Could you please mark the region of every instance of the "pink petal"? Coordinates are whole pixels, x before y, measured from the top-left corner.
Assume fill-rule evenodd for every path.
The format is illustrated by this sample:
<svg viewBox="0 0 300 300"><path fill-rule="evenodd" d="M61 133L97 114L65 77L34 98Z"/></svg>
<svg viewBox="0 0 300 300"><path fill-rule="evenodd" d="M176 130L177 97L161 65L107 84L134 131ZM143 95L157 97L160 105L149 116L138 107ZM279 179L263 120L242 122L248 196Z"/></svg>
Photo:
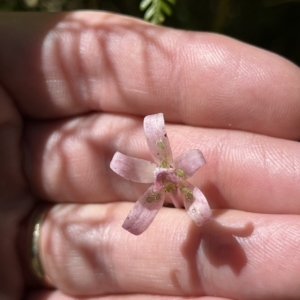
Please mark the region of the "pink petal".
<svg viewBox="0 0 300 300"><path fill-rule="evenodd" d="M152 183L154 180L154 172L156 165L148 161L142 159L130 157L119 152L116 152L112 159L110 164L110 168L116 173L121 176L127 179L135 182L148 183Z"/></svg>
<svg viewBox="0 0 300 300"><path fill-rule="evenodd" d="M193 186L187 182L184 182L184 186L180 187L180 191L184 204L185 208L187 212L191 218L196 224L197 226L201 226L211 221L212 219L212 213L207 201L206 197L204 195L198 188Z"/></svg>
<svg viewBox="0 0 300 300"><path fill-rule="evenodd" d="M147 142L150 151L154 159L154 161L162 167L165 168L169 167L173 161L172 152L167 135L165 127L164 117L162 113L158 113L160 114L151 115L144 117L144 129Z"/></svg>
<svg viewBox="0 0 300 300"><path fill-rule="evenodd" d="M175 159L174 164L174 166L176 170L179 177L182 177L182 179L186 179L192 176L202 165L206 163L205 159L201 151L197 149L192 149L194 150L189 150L188 152L184 153ZM182 174L180 170L184 172ZM179 172L181 173L179 175L178 172Z"/></svg>
<svg viewBox="0 0 300 300"><path fill-rule="evenodd" d="M123 224L122 227L134 235L138 235L144 232L149 226L162 206L164 202L165 194L164 192L153 192L153 186L151 186L137 201L129 213L129 214Z"/></svg>
<svg viewBox="0 0 300 300"><path fill-rule="evenodd" d="M173 204L174 204L175 208L181 208L182 206L182 202L178 195L178 190L176 189L177 190L169 193L169 194Z"/></svg>

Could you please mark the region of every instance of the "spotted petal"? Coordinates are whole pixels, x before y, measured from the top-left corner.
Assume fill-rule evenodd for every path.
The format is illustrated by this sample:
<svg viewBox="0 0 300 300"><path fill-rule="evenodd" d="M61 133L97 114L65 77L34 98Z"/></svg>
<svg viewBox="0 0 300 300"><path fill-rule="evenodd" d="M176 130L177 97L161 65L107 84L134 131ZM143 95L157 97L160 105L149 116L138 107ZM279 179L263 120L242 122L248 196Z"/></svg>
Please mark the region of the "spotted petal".
<svg viewBox="0 0 300 300"><path fill-rule="evenodd" d="M195 187L187 182L184 182L184 185L180 188L180 192L184 203L185 208L187 212L191 218L196 224L197 226L201 226L204 225L212 220L212 213L207 201L207 200L203 193L196 187Z"/></svg>
<svg viewBox="0 0 300 300"><path fill-rule="evenodd" d="M137 201L129 213L129 214L123 224L122 227L134 235L138 235L144 232L149 226L152 222L159 210L162 206L164 202L165 194L164 192L156 192L153 190L153 186L151 186Z"/></svg>
<svg viewBox="0 0 300 300"><path fill-rule="evenodd" d="M148 146L152 156L155 162L162 167L166 168L173 162L172 153L165 127L164 117L162 113L153 115L149 115L144 118L144 130Z"/></svg>
<svg viewBox="0 0 300 300"><path fill-rule="evenodd" d="M148 161L142 159L130 157L119 152L116 152L110 164L111 169L116 173L121 176L127 179L135 182L148 183L152 183L154 180L154 172L156 165Z"/></svg>
<svg viewBox="0 0 300 300"><path fill-rule="evenodd" d="M194 150L188 150L190 151L184 153L175 159L174 164L174 166L176 170L178 175L184 179L186 179L192 176L202 165L206 163L205 159L201 151L197 149L192 149Z"/></svg>

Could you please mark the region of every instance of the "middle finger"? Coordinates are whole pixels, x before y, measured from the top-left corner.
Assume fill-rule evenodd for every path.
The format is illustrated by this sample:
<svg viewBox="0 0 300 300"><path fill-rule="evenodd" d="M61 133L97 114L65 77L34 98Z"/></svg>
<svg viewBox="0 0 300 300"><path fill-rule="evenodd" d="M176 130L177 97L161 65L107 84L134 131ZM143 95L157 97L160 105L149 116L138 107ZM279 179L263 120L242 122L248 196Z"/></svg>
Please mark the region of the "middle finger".
<svg viewBox="0 0 300 300"><path fill-rule="evenodd" d="M99 203L123 200L134 201L148 188L143 184L139 184L128 181L112 172L109 165L114 152L119 151L130 156L151 159L143 132L141 119L122 116L94 114L60 122L36 123L28 126L26 142L27 147L27 176L34 192L44 199L56 202ZM204 129L180 125L166 125L175 157L190 149L199 149L203 152L207 162L192 178L193 183L202 189L213 208L232 208L247 211L269 213L300 213L300 204L298 200L300 193L300 147L298 142L279 139L248 133L235 131L211 129Z"/></svg>

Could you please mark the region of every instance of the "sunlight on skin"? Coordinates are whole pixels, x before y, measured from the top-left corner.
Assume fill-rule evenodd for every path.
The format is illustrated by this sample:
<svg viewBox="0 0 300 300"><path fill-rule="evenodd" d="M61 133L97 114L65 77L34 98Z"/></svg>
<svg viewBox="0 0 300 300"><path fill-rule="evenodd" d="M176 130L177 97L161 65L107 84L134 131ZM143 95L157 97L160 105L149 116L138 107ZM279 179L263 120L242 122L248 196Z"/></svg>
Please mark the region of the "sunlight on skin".
<svg viewBox="0 0 300 300"><path fill-rule="evenodd" d="M7 89L14 95L22 110L32 117L47 117L69 116L92 110L144 115L160 111L164 112L167 121L186 123L191 125L218 128L238 129L286 138L299 139L298 96L300 92L298 67L285 59L276 55L229 38L215 34L180 31L162 27L156 27L135 19L105 13L91 12L87 13L76 12L67 14L44 15L32 17L29 13L23 16L18 23L9 23L7 17L3 16L1 20L11 34L2 38L4 44L15 44L14 37L18 37L17 43L22 45L23 53L22 57L18 55L17 49L3 53L5 48L0 50L6 59L2 62L3 74L1 78ZM8 63L15 60L20 72L15 72ZM32 69L37 70L30 76L22 76ZM26 105L22 99L21 94L26 100Z"/></svg>
<svg viewBox="0 0 300 300"><path fill-rule="evenodd" d="M60 14L0 14L0 101L1 205L0 232L5 240L0 249L1 279L0 298L20 299L25 287L17 252L24 252L24 244L15 249L21 222L37 199L78 204L55 207L47 217L43 231L42 251L46 270L53 279L56 288L79 295L129 292L170 295L218 295L235 299L299 299L299 240L300 150L298 141L300 137L300 72L298 67L279 56L223 36L207 33L188 32L153 26L139 20L100 12L76 12ZM196 227L184 210L163 207L147 231L137 238L120 227L133 204L125 201L136 201L146 187L126 180L110 171L109 164L116 151L143 159L150 159L142 128L142 117L158 112L164 113L175 157L191 149L201 149L208 163L191 178L191 183L201 189L212 207L229 209L214 212L215 220L202 227ZM51 300L57 300L63 295L50 292ZM157 145L162 149L165 144L162 139Z"/></svg>
<svg viewBox="0 0 300 300"><path fill-rule="evenodd" d="M292 295L299 293L299 286L294 284L294 280L299 274L300 258L297 254L300 243L298 232L300 227L299 216L283 216L256 214L230 210L221 210L214 213L215 220L200 228L195 225L183 210L167 208L162 208L148 230L142 235L137 237L123 230L121 225L132 204L124 203L114 203L116 204L96 205L67 204L58 206L51 210L44 225L42 242L43 256L47 273L57 287L67 294L78 295L88 291L89 295L112 293L153 293L154 288L157 294L189 296L217 293L227 298L250 299L248 293L254 298L263 293L270 295L283 294L287 285ZM257 274L265 275L257 282Z"/></svg>

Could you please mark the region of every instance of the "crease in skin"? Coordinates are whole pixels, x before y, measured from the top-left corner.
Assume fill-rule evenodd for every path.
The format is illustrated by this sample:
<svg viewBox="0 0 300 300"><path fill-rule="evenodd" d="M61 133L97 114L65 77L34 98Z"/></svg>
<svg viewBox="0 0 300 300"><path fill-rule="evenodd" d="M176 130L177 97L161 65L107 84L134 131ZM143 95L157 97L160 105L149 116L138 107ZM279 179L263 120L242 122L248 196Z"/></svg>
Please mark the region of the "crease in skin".
<svg viewBox="0 0 300 300"><path fill-rule="evenodd" d="M129 155L145 159L149 159L142 131L137 129L141 126L141 120L122 115L100 114L95 113L83 116L74 121L49 122L47 126L41 126L37 131L36 122L30 127L27 139L35 160L31 162L31 169L26 170L30 181L34 183L33 188L48 199L55 201L59 197L65 201L77 202L89 196L89 202L115 201L121 199L132 201L140 194L145 191L145 187L130 182L126 182L110 173L108 162L115 151L119 150ZM297 172L292 172L290 164L295 171L300 167L300 158L298 154L298 143L244 132L223 130L196 128L195 127L169 124L167 128L172 136L172 143L175 147L174 155L184 152L189 148L199 148L205 155L207 162L199 174L194 175L192 183L201 188L213 208L221 208L232 207L243 210L271 213L295 213L300 209L297 197L300 178ZM48 177L44 178L41 174L52 168L52 157L56 157L66 166L58 171L64 176L58 177L48 171ZM51 149L47 148L48 140L55 134L60 137L64 136L65 140L61 140ZM64 184L54 185L53 191L46 190L62 177ZM84 189L79 193L68 192L80 186ZM274 164L276 169L272 170L273 160L282 161ZM99 166L95 169L95 160Z"/></svg>
<svg viewBox="0 0 300 300"><path fill-rule="evenodd" d="M262 215L257 221L257 229L252 240L248 241L248 245L255 250L251 251L253 258L250 262L249 269L254 271L258 269L258 265L260 266L257 276L259 276L261 285L268 287L265 292L269 299L297 299L299 294L299 286L294 284L294 278L299 277L299 265L300 261L298 253L300 242L298 233L299 231L299 226L297 223L297 216L275 216L273 217L276 222L268 222L266 217ZM294 217L295 222L290 221ZM280 282L279 286L275 282ZM288 290L288 295L286 294Z"/></svg>
<svg viewBox="0 0 300 300"><path fill-rule="evenodd" d="M82 279L82 275L87 272L86 278L90 278L85 285L91 296L113 291L121 293L139 292L170 294L186 296L201 295L221 295L228 298L250 300L265 294L265 299L274 299L284 291L288 299L300 292L296 281L300 262L298 254L300 239L296 238L298 244L289 243L288 240L294 240L299 230L299 217L255 214L229 210L214 211L215 220L203 228L196 227L182 211L168 208L163 208L148 232L138 238L124 232L120 226L131 204L124 203L102 205L63 205L71 208L55 215L53 210L51 220L47 220L44 227L43 244L47 252L46 268L49 275L57 277L58 283L62 272L68 274L69 281L59 287L65 292L79 295L85 288L76 282ZM77 222L80 230L74 229L71 234L64 234L64 229ZM286 228L294 228L286 236L286 241L280 239ZM79 224L86 224L87 220L90 224L90 229ZM54 246L61 255L57 256L53 251ZM65 256L69 259L62 263ZM76 255L69 255L70 251ZM54 238L56 243L51 242ZM95 260L98 256L100 261ZM81 260L76 259L81 256Z"/></svg>
<svg viewBox="0 0 300 300"><path fill-rule="evenodd" d="M18 29L14 28L10 28L4 27L7 29L0 32L0 36L1 44L6 45L14 45L13 49L17 49L9 53L4 51L10 47L2 47L0 57L5 58L5 59L1 61L1 79L3 82L3 84L9 93L15 97L20 109L24 111L25 102L23 102L25 98L28 104L28 109L27 113L30 112L31 116L47 117L52 116L58 117L63 115L58 115L56 114L62 109L65 111L61 113L65 116L67 114L72 114L84 111L85 112L86 107L82 103L82 99L78 99L80 103L75 103L75 101L72 101L72 97L69 97L70 103L65 102L57 101L56 100L52 107L49 102L49 98L50 98L48 94L49 90L45 86L45 79L44 74L40 69L40 62L39 49L41 40L43 40L42 35L43 35L42 31L45 30L45 23L41 22L40 26L32 26L32 22L28 22L28 19L22 19L26 21L13 22L13 23L19 25L16 27L20 28L22 34L16 34ZM275 109L271 115L271 116L275 118L270 123L270 127L268 127L268 121L263 119L263 126L259 128L259 132L266 133L271 135L275 135L286 138L299 138L299 118L297 114L298 108L299 86L297 83L299 76L299 69L294 66L286 61L266 52L261 51L257 51L257 49L251 48L252 53L254 58L256 59L255 63L260 63L263 61L262 58L266 59L266 55L270 55L271 59L266 63L266 67L271 65L273 69L277 72L273 74L278 74L277 80L270 82L262 82L263 91L269 92L266 99L269 97L274 100L273 104ZM292 211L293 213L297 213L297 185L290 186L288 183L292 180L297 180L294 175L293 178L288 178L281 184L287 188L283 192L282 190L277 193L271 194L269 199L267 195L258 199L253 199L258 201L263 206L268 199L272 201L270 206L270 210L273 209L278 212L280 209L285 210L284 212ZM152 109L151 103L155 104L154 100L162 101L168 95L166 90L162 90L161 94L157 94L153 93L151 100L150 105L147 105L147 102L142 102L141 100L142 98L137 97L133 97L133 99L126 93L122 94L123 98L116 94L117 97L113 97L113 96L105 98L111 101L114 99L127 99L123 102L127 105L126 106L123 112L128 112L137 111L137 107L142 103L142 108L144 111L140 113L143 114L144 112ZM77 15L78 21L88 18L82 16L94 16L93 25L98 24L102 22L100 16L104 16L101 14L92 14L76 13L74 14L65 14L75 20ZM255 123L255 117L253 120L253 113L248 116L246 124L240 121L236 122L230 118L230 123L238 124L236 129L243 129L247 130L247 126ZM212 37L211 35L211 43L234 43L235 47L242 46L242 43L234 42L229 39L216 36ZM199 112L194 118L195 124L198 124L198 122L205 125L205 116L214 111L206 110L200 112L204 114L202 116ZM218 110L216 111L215 119L213 114L210 115L209 122L213 119L217 121L212 125L217 126L220 119L217 111L221 111L224 115L221 116L226 117L226 109L223 108L223 111L218 105ZM293 147L292 143L287 142L282 140L282 145L290 149L290 153L293 157L297 157L297 147ZM250 92L246 89L242 89L242 92L245 92L252 97L247 99L253 101L265 98L260 94L256 96L255 90ZM211 100L213 105L215 105L216 97L206 98L208 97L204 95L203 90L199 90L203 92L195 96L195 99L204 99L203 101ZM200 52L197 46L201 38L201 34L191 34L190 37L192 41L198 50ZM251 190L250 193L246 193L244 195L240 195L240 197L231 197L238 200L242 202L237 202L239 206L243 201L247 200L247 195L251 194ZM294 290L298 291L299 296L299 290L290 286L293 284L291 280L289 282L281 282L282 286L286 283L286 287L290 288L291 287L290 291ZM56 81L60 84L68 84L68 75L60 81L58 77ZM169 112L169 120L176 120L176 111ZM283 109L278 108L276 99L283 100L279 102L284 104ZM83 87L81 96L82 98L87 97L91 97L85 94L86 91ZM83 70L79 67L70 70L76 73L80 72ZM245 100L242 93L235 93L236 97ZM274 235L270 234L264 239L268 242ZM155 91L160 91L159 87L164 86L162 82L161 85L154 86L158 89L153 89L155 93ZM285 199L285 201L280 208L278 201L279 200ZM48 196L56 201L59 199L53 195L46 195ZM14 61L19 68L14 68L10 61ZM117 41L117 46L123 45L122 39ZM117 103L113 103L114 107L107 107L112 110L118 106ZM224 190L219 191L219 197L224 196ZM225 201L231 199L230 195L225 195ZM43 106L43 109L38 112L40 102ZM114 82L113 79L110 83L112 84L108 87L114 87ZM43 17L41 18L45 18L45 22L49 22L49 17ZM59 52L62 42L55 50ZM64 70L63 71L67 74L68 69L64 66ZM291 118L288 113L288 112L293 109ZM14 56L18 58L14 60L9 59L9 58ZM286 281L290 278L291 274L287 274ZM31 34L30 32L33 27L37 27ZM74 193L75 198L71 197L69 198L73 200L76 199L76 193ZM73 88L76 92L76 85L74 82ZM280 246L278 250L275 246L274 248L279 251L283 249ZM194 66L202 67L201 64L195 64ZM284 175L284 164L282 164L282 170ZM78 83L81 85L85 85L79 80ZM170 86L166 85L170 92L171 90ZM60 186L63 186L64 182L60 182ZM233 186L231 190L235 191L234 188L239 189ZM295 232L300 230L296 227L295 227ZM202 103L198 100L193 103ZM74 43L77 50L78 44ZM116 86L119 86L120 81L118 81ZM109 151L104 154L109 156ZM93 197L89 197L88 198L86 194L86 199L90 199ZM31 14L28 17L34 19ZM188 43L188 46L192 46L192 43ZM269 86L272 86L272 90L269 90ZM15 90L15 86L19 88L19 90ZM22 52L22 55L15 55L17 54ZM197 85L199 82L199 78L197 78ZM190 99L188 95L184 98ZM109 25L111 28L113 24L110 23ZM156 76L152 75L151 80ZM228 124L227 123L225 118L224 124ZM289 218L293 219L292 215L289 216ZM4 22L8 21L4 17ZM133 20L131 24L136 24ZM280 77L283 73L285 77ZM251 187L250 182L247 187ZM32 94L33 89L36 93ZM82 172L83 176L87 173ZM89 23L89 20L84 20L88 23ZM260 53L262 56L264 52L264 57L260 56ZM94 102L99 104L98 100ZM234 109L235 114L239 115L238 114ZM265 137L266 139L271 140L270 138ZM274 185L276 189L279 186ZM197 90L198 85L194 88ZM9 36L6 32L10 32ZM17 37L16 41L13 37ZM70 76L70 80L74 78ZM193 118L185 118L190 120ZM80 172L76 173L80 176ZM211 196L211 200L215 197ZM284 263L279 266L284 266ZM278 273L279 276L283 273ZM97 22L94 20L98 18ZM60 88L63 90L64 86ZM124 89L120 91L123 93ZM195 109L196 113L199 111ZM295 158L293 162L295 165ZM93 163L96 161L92 159ZM83 178L78 177L79 180ZM294 257L291 256L292 261ZM24 36L27 39L23 39ZM203 74L200 71L199 74ZM31 76L28 76L29 72ZM275 86L277 89L273 89ZM283 97L282 94L286 94ZM41 101L42 98L45 101ZM281 118L282 115L285 118ZM283 120L280 122L277 120ZM253 130L253 127L249 127ZM98 143L94 143L95 146ZM208 169L208 173L209 175L209 167ZM103 193L97 193L98 195ZM53 243L55 245L55 239ZM275 259L273 263L276 263ZM155 32L154 26L153 31ZM296 237L294 240L297 241ZM54 23L53 21L49 23ZM278 91L278 96L276 95ZM214 154L209 154L212 156ZM74 161L79 161L75 159ZM104 197L106 196L104 192ZM268 269L270 267L267 265ZM11 18L11 15L8 17ZM1 33L4 32L4 35ZM197 73L197 70L194 72ZM117 52L113 54L117 54ZM83 109L81 105L83 105ZM171 110L165 109L169 111ZM287 123L285 123L287 119ZM213 163L211 166L213 167ZM288 234L286 237L288 238ZM264 178L261 179L265 180ZM62 195L63 193L59 194ZM192 85L191 88L192 91Z"/></svg>
<svg viewBox="0 0 300 300"><path fill-rule="evenodd" d="M235 300L226 298L203 296L205 297L189 297L171 296L144 294L124 294L110 295L90 297L84 300L187 300L185 299L194 300ZM38 300L42 299L49 300L77 300L79 297L73 297L65 294L59 291L32 291L29 296L27 300Z"/></svg>
<svg viewBox="0 0 300 300"><path fill-rule="evenodd" d="M29 15L20 17L18 25L27 23L22 28L23 36L28 37L26 42L22 39L14 40L19 28L11 25L9 37L0 34L1 41L13 42L26 54L18 59L18 74L14 73L15 68L8 68L5 60L2 67L6 73L3 81L8 91L12 89L10 82L12 77L21 91L32 105L26 108L31 116L37 116L37 111L46 118L67 115L72 115L97 109L123 113L132 113L137 110L142 115L165 110L167 120L175 122L186 122L192 125L210 126L228 128L229 124L233 124L232 128L260 133L292 139L299 139L298 120L299 94L298 79L300 75L299 68L286 60L276 55L229 38L214 34L189 32L185 32L158 27L136 20L105 13L85 12L75 12L42 19L40 26L31 32L32 23L27 24ZM221 55L235 58L230 60L225 60L215 68L212 61L206 58L210 55L215 55L216 59ZM135 59L130 58L131 44L145 44L137 48ZM59 95L53 95L55 87L47 88L47 79L51 86L56 80ZM125 92L128 87L133 90L139 89L149 93L143 94ZM34 80L29 81L24 74L28 69L33 70L32 75ZM179 67L175 72L167 66L174 65L175 57ZM215 74L221 74L227 70L228 74L223 81ZM29 93L33 84L37 87L35 97ZM25 110L22 100L16 97L21 109ZM178 80L178 74L185 74L182 80ZM45 99L41 110L39 99ZM1 53L5 57L9 56L4 49ZM178 87L183 87L184 93L178 91ZM185 108L180 107L180 103L186 103ZM181 41L181 47L175 47ZM194 107L192 111L187 107ZM87 43L84 47L81 42ZM187 59L188 52L191 58Z"/></svg>
<svg viewBox="0 0 300 300"><path fill-rule="evenodd" d="M296 299L299 294L299 288L294 279L299 275L299 266L300 262L297 250L299 247L300 240L297 233L299 226L297 223L298 216L277 216L254 214L246 214L253 222L252 229L254 229L250 235L245 238L237 237L237 242L243 250L246 258L246 263L240 273L234 273L235 268L231 270L227 267L216 264L214 269L214 264L205 268L205 264L202 272L208 275L205 279L204 284L206 293L209 294L214 290L218 289L220 295L231 298L246 299L280 299ZM212 239L217 246L220 242L222 246L216 254L217 262L223 258L228 264L230 261L230 250L227 255L225 248L229 246L221 243L224 236L220 239ZM235 285L228 282L224 278L236 278L245 289L233 292L233 295L230 291L237 289ZM238 214L244 214L244 213L236 211L231 213L237 219ZM253 281L249 282L249 275L253 273ZM247 286L252 288L247 293ZM211 273L215 274L213 278L209 276ZM234 218L228 218L234 222ZM238 276L232 277L233 273ZM254 278L260 278L258 281ZM222 275L218 276L220 272ZM221 283L225 280L224 284ZM286 294L287 290L289 295Z"/></svg>
<svg viewBox="0 0 300 300"><path fill-rule="evenodd" d="M298 249L300 241L297 231L299 226L297 224L291 225L288 221L288 216L286 215L284 220L281 221L276 224L266 224L262 218L260 221L264 226L262 229L256 232L257 236L255 237L257 240L257 249L261 248L265 250L265 252L274 257L281 257L285 260L293 260L296 264L295 258L297 261L297 256L293 257L287 257L288 253L292 253ZM270 243L261 243L260 240L267 240L268 238L272 238ZM287 246L291 251L286 251ZM276 240L276 244L274 243ZM299 263L300 261L298 257Z"/></svg>

